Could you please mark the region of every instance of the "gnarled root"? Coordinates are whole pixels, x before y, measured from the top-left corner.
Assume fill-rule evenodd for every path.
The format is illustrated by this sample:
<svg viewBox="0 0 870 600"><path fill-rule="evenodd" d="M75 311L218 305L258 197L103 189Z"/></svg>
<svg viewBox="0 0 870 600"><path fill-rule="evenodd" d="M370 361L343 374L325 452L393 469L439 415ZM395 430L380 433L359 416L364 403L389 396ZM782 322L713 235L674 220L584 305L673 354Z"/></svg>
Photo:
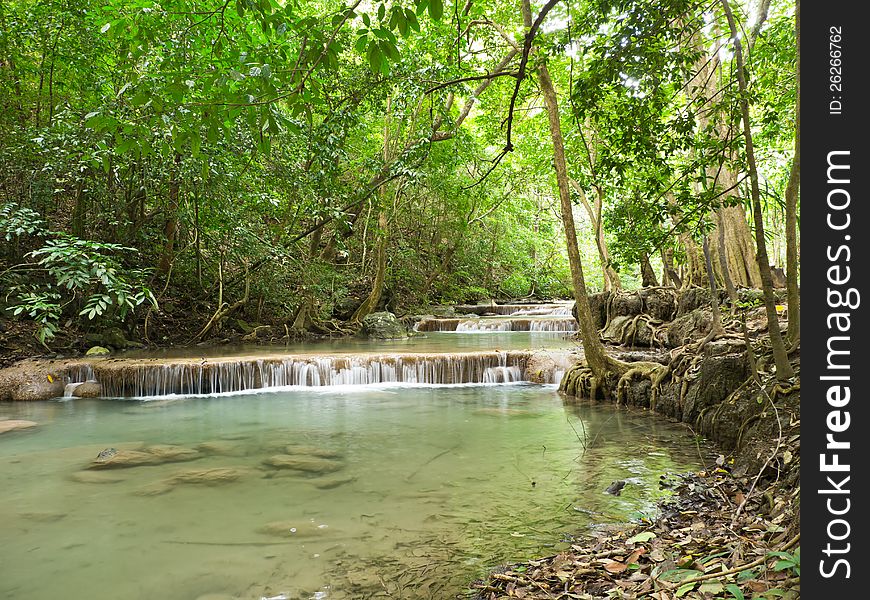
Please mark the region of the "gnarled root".
<svg viewBox="0 0 870 600"><path fill-rule="evenodd" d="M633 379L638 376L645 378L649 378L652 384L650 402L650 408L654 410L661 383L670 372L670 367L659 363L645 362L630 363L629 369L622 374L617 383L617 404L622 403L626 396L626 391L629 387Z"/></svg>

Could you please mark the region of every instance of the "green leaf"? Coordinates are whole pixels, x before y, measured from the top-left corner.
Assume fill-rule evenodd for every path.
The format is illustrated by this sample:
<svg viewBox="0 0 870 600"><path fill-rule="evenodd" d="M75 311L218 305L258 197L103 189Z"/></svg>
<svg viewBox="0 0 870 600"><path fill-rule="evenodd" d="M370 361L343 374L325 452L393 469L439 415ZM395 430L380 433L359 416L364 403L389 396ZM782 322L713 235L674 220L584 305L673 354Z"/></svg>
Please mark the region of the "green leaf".
<svg viewBox="0 0 870 600"><path fill-rule="evenodd" d="M737 585L732 583L725 586L725 590L726 590L737 600L746 600L741 590Z"/></svg>
<svg viewBox="0 0 870 600"><path fill-rule="evenodd" d="M365 51L369 41L367 36L363 35L358 38L355 44L355 48L358 53L362 53Z"/></svg>
<svg viewBox="0 0 870 600"><path fill-rule="evenodd" d="M375 72L379 72L381 69L381 65L383 61L383 57L377 42L373 41L369 45L367 51L367 58L371 68Z"/></svg>
<svg viewBox="0 0 870 600"><path fill-rule="evenodd" d="M688 592L692 591L697 584L697 582L691 583L684 584L679 587L676 592L676 597L681 597L688 593Z"/></svg>
<svg viewBox="0 0 870 600"><path fill-rule="evenodd" d="M650 531L645 531L637 534L626 540L625 544L629 544L641 542L645 542L657 537L655 533Z"/></svg>
<svg viewBox="0 0 870 600"><path fill-rule="evenodd" d="M421 30L419 22L414 12L409 9L407 9L405 13L406 19L407 17L408 24L410 28L419 33Z"/></svg>
<svg viewBox="0 0 870 600"><path fill-rule="evenodd" d="M443 14L443 0L429 0L429 14L434 20L438 21L442 18Z"/></svg>
<svg viewBox="0 0 870 600"><path fill-rule="evenodd" d="M388 41L383 41L378 44L383 54L389 59L395 62L399 62L400 58L399 52L394 44Z"/></svg>

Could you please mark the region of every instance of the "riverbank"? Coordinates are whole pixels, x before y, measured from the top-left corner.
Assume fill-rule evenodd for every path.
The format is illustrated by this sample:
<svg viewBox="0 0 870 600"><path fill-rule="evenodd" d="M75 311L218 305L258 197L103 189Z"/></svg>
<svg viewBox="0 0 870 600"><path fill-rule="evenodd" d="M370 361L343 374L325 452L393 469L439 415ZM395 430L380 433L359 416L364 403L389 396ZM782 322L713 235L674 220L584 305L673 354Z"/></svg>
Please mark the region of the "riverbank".
<svg viewBox="0 0 870 600"><path fill-rule="evenodd" d="M722 454L702 471L663 479L661 485L674 491L673 497L660 503L658 518L575 540L569 549L558 554L505 567L472 586L477 598L575 598L591 600L617 598L650 598L656 600L730 598L800 598L800 348L790 354L797 376L788 387L776 381L765 327L759 322L740 335L734 329L705 343L691 342L661 354L658 368L647 364L622 378L595 383L582 361L567 372L560 386L567 402L589 402L584 397L647 409L687 424L696 434L713 442ZM679 319L647 328L647 340L662 334L666 341ZM634 313L615 318L645 326L652 320ZM709 320L691 309L682 320L701 323ZM746 312L729 319L732 325L750 319ZM613 315L608 313L603 329L612 328Z"/></svg>

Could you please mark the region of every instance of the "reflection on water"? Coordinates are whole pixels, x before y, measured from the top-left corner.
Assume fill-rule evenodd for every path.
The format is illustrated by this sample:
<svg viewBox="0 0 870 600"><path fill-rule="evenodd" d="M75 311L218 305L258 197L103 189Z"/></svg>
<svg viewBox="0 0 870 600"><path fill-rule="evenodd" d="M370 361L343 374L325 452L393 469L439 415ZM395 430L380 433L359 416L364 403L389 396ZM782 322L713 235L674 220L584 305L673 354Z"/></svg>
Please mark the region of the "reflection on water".
<svg viewBox="0 0 870 600"><path fill-rule="evenodd" d="M657 481L662 472L697 468L697 452L685 432L649 414L592 406L566 406L551 386L526 385L384 388L369 386L143 402L90 400L0 406L0 417L29 419L41 423L37 429L0 436L0 598L126 599L291 598L452 597L491 566L553 551L553 542L590 524L622 521L650 512L659 493ZM87 470L100 451L110 447L117 450L107 461L133 457L140 467ZM602 492L616 478L630 481L619 498Z"/></svg>

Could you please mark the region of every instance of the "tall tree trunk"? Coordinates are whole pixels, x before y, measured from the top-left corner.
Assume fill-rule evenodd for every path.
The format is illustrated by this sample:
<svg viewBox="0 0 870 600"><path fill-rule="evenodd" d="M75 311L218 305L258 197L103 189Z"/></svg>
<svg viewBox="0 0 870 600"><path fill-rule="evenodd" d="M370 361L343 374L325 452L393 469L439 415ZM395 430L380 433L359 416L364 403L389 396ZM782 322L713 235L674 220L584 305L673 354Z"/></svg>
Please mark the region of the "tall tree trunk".
<svg viewBox="0 0 870 600"><path fill-rule="evenodd" d="M760 272L769 332L776 368L777 379L781 381L788 380L794 376L794 371L790 363L778 322L769 261L766 246L758 174L754 153L753 140L751 130L744 59L738 30L728 0L721 0L729 25L734 47L737 66L736 70L740 95L740 106L746 150L747 163L750 179L758 263Z"/></svg>
<svg viewBox="0 0 870 600"><path fill-rule="evenodd" d="M579 196L590 218L598 252L603 276L604 291L621 291L621 282L618 274L613 267L603 229L602 209L603 205L601 189L597 189L594 207L589 201L583 189L575 179L569 177L569 182Z"/></svg>
<svg viewBox="0 0 870 600"><path fill-rule="evenodd" d="M657 287L658 283L656 279L655 273L651 265L647 254L642 254L640 261L642 284L643 287Z"/></svg>
<svg viewBox="0 0 870 600"><path fill-rule="evenodd" d="M737 205L719 208L716 228L724 228L724 245L725 261L721 260L718 255L723 251L718 243L708 246L715 272L724 281L729 277L734 285L757 288L761 285L760 275L756 262L756 253L752 241L752 236L743 206ZM696 89L698 93L703 94L703 101L717 97L721 92L718 71L721 65L717 56L709 57L704 52L697 63L697 69L690 88ZM729 166L725 156L720 164L708 166L705 171L710 184L723 193L721 200L733 199L739 197L738 176ZM718 113L713 115L712 122L708 112L702 108L698 112L699 127L702 131L712 127L715 136L725 143L732 132L722 121ZM702 50L704 42L698 37L695 42L697 49ZM711 237L716 240L720 239L719 231L714 230ZM704 283L694 282L700 285Z"/></svg>
<svg viewBox="0 0 870 600"><path fill-rule="evenodd" d="M800 295L798 285L798 247L799 243L797 228L797 201L799 193L800 177L800 0L796 0L795 19L795 26L797 53L796 72L795 134L794 145L794 157L785 196L786 202L786 247L788 320L787 336L791 347L798 346L800 339Z"/></svg>
<svg viewBox="0 0 870 600"><path fill-rule="evenodd" d="M732 308L736 308L736 304L738 300L737 292L731 277L731 272L728 267L727 260L725 238L725 228L722 223L722 210L717 213L720 219L717 234L718 256L721 272Z"/></svg>
<svg viewBox="0 0 870 600"><path fill-rule="evenodd" d="M372 288L365 301L356 310L350 320L351 323L358 323L366 316L376 310L380 300L383 291L386 273L386 250L389 237L388 228L389 224L388 222L385 208L381 208L378 217L378 221L380 232L376 252L376 273Z"/></svg>
<svg viewBox="0 0 870 600"><path fill-rule="evenodd" d="M681 280L675 269L673 260L674 252L673 248L661 248L661 256L663 264L663 270L662 285L672 285L673 287L680 288L682 284Z"/></svg>
<svg viewBox="0 0 870 600"><path fill-rule="evenodd" d="M366 299L357 309L350 319L350 323L358 323L366 316L376 310L383 290L386 273L386 250L389 237L387 211L386 191L382 188L380 189L381 201L378 212L379 237L376 249L376 273L372 288ZM384 138L382 156L384 165L389 165L391 157L391 118L392 96L390 95L387 100L383 132ZM396 197L401 193L401 185L397 184ZM362 212L362 204L359 211Z"/></svg>
<svg viewBox="0 0 870 600"><path fill-rule="evenodd" d="M177 235L180 188L180 167L182 158L180 154L176 153L174 160L174 165L171 173L169 185L169 199L166 213L164 229L164 246L158 267L159 271L164 274L168 272L174 260L174 254L175 240Z"/></svg>
<svg viewBox="0 0 870 600"><path fill-rule="evenodd" d="M560 199L561 211L565 234L578 323L586 361L596 378L603 380L614 367L614 362L606 354L593 319L586 288L573 215L573 205L571 201L563 140L556 92L546 65L542 63L538 69L539 84L546 104L553 147L554 163ZM528 0L523 0L524 14L528 5ZM526 28L530 28L531 22L527 18Z"/></svg>

